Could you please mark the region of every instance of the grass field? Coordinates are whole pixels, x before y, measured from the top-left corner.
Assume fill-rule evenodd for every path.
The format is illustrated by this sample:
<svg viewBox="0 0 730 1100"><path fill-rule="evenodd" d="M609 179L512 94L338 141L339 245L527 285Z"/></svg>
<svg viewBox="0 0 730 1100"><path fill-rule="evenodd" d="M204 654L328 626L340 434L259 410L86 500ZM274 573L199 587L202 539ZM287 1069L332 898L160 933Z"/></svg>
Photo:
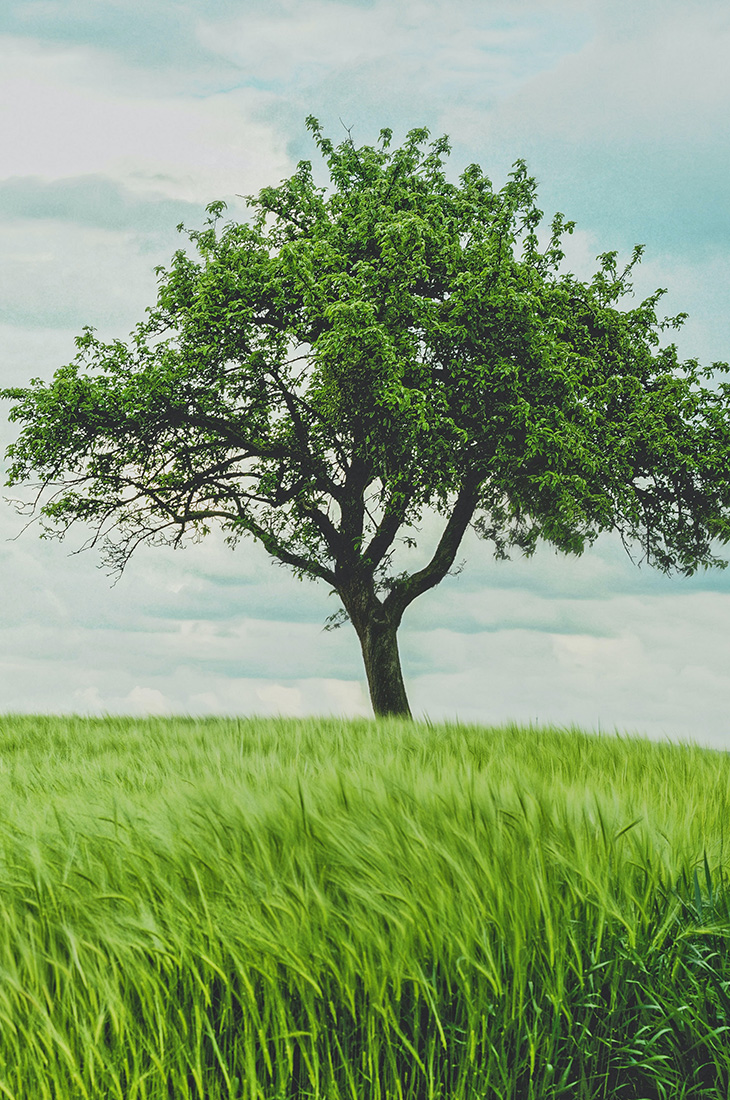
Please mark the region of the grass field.
<svg viewBox="0 0 730 1100"><path fill-rule="evenodd" d="M17 1100L158 1100L484 1098L727 1099L730 1089L730 835L730 755L699 748L554 730L339 721L5 718L0 723L0 1096Z"/></svg>

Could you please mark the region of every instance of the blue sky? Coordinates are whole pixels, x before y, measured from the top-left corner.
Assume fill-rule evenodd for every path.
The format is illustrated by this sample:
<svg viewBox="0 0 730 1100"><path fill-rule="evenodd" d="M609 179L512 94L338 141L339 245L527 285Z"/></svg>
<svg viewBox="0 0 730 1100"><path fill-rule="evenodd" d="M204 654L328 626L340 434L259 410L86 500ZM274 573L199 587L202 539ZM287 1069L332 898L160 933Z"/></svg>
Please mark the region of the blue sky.
<svg viewBox="0 0 730 1100"><path fill-rule="evenodd" d="M546 213L561 210L579 223L567 256L577 274L589 275L598 252L647 245L636 291L667 287L666 312L691 314L677 341L682 353L708 362L730 358L730 11L725 3L661 0L450 0L448 5L427 0L246 0L20 0L5 0L0 18L0 385L51 374L74 355L73 337L88 323L106 337L125 337L155 296L155 270L180 244L176 224L200 225L205 204L219 197L243 215L240 198L291 173L300 157L317 158L303 119L312 112L336 140L350 127L356 142L374 142L381 127L392 127L397 141L414 125L451 136L453 172L476 160L498 184L518 157L526 157ZM113 588L91 552L71 555L82 539L42 543L7 504L0 507L0 711L369 714L358 644L350 627L326 634L321 625L335 606L325 587L297 581L249 542L230 552L216 536L182 551L144 549ZM413 709L434 719L547 721L686 738L730 748L730 572L668 579L634 565L608 536L580 559L564 559L543 548L531 561L493 562L487 545L469 537L464 547L465 569L411 607L401 630L402 658ZM0 425L2 448L14 435L3 414ZM424 553L436 529L427 517L423 526Z"/></svg>

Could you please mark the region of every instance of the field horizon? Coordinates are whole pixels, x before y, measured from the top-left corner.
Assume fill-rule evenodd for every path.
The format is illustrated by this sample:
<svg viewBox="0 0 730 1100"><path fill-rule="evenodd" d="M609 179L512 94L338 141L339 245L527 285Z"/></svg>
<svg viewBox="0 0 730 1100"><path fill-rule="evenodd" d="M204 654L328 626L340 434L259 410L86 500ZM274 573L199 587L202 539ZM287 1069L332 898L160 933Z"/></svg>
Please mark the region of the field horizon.
<svg viewBox="0 0 730 1100"><path fill-rule="evenodd" d="M0 724L0 1098L178 1100L372 1100L552 1100L556 1098L726 1098L730 1081L730 969L726 948L730 930L730 757L722 749L579 729L342 719L107 717L5 715Z"/></svg>

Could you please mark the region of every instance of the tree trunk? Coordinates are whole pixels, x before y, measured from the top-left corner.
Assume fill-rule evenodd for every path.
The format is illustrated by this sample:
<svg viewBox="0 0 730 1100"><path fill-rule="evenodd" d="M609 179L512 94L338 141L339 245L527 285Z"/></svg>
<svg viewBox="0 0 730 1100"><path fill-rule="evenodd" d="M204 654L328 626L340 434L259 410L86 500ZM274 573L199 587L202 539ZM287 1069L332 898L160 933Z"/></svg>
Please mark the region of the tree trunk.
<svg viewBox="0 0 730 1100"><path fill-rule="evenodd" d="M412 718L402 674L397 639L397 627L389 622L379 621L373 616L359 633L372 706L376 717L397 717Z"/></svg>
<svg viewBox="0 0 730 1100"><path fill-rule="evenodd" d="M376 717L393 717L412 718L404 684L397 641L397 632L402 612L390 613L376 595L371 577L351 576L342 580L337 589L339 596L359 639L367 677L371 703Z"/></svg>

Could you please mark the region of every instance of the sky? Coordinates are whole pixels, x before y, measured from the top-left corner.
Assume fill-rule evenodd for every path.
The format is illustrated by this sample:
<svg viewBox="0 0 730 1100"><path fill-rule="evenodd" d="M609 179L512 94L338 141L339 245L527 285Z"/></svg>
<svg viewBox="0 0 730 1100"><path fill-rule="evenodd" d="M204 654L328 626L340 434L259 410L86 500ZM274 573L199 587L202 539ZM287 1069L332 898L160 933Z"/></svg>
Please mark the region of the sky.
<svg viewBox="0 0 730 1100"><path fill-rule="evenodd" d="M597 254L614 248L627 260L635 242L647 246L635 283L640 296L666 286L665 312L690 314L676 340L681 354L707 363L730 359L730 8L721 0L332 0L4 0L0 19L0 387L48 377L75 356L74 338L88 323L104 338L125 338L155 298L155 270L182 244L176 224L201 227L207 202L224 198L233 217L246 217L242 196L291 175L299 159L319 157L303 120L313 113L332 139L374 144L383 126L394 130L394 144L416 125L451 137L453 173L476 160L498 186L521 157L538 181L540 207L577 221L566 260L580 277L591 275ZM370 715L361 656L353 629L322 630L337 603L324 584L298 581L249 540L230 550L216 533L185 550L142 548L115 586L73 531L64 543L38 539L8 501L0 501L0 713ZM404 673L414 715L436 721L549 723L691 741L730 749L730 569L671 579L632 563L614 537L604 536L580 558L565 558L542 546L531 560L494 561L488 544L469 534L459 556L465 567L410 607L399 633ZM4 405L0 414L1 449L15 437ZM437 529L426 516L420 552L426 553Z"/></svg>

